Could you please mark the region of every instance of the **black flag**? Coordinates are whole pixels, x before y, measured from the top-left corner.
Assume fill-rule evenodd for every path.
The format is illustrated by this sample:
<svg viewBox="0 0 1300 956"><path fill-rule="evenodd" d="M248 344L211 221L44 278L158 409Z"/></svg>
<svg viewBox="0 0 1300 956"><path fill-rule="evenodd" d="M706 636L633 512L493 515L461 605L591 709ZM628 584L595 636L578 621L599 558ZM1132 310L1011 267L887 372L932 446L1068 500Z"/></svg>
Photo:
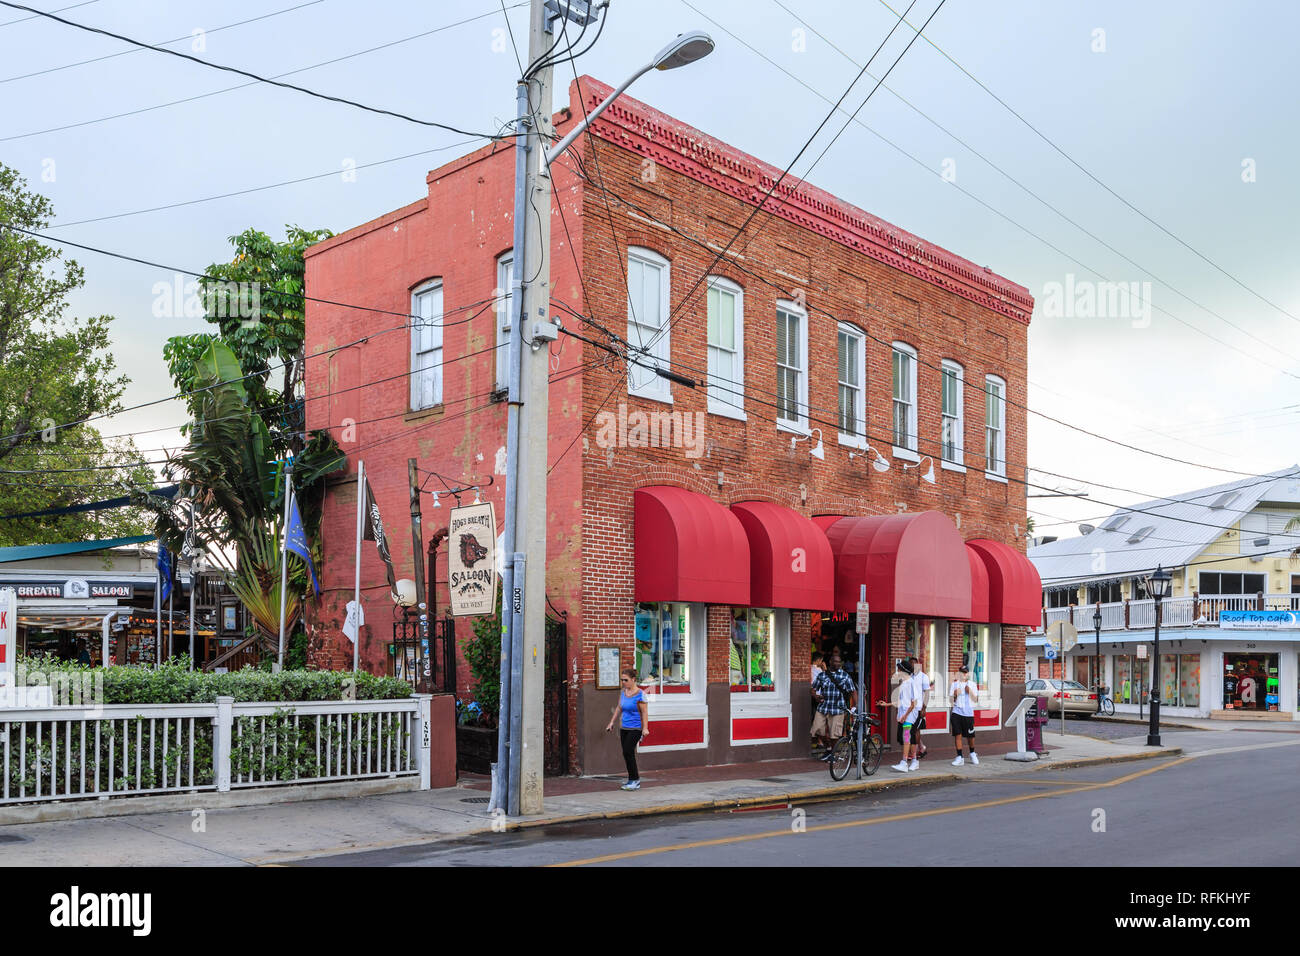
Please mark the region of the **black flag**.
<svg viewBox="0 0 1300 956"><path fill-rule="evenodd" d="M363 532L363 539L375 540L379 555L385 564L390 590L396 594L396 580L389 549L378 506L367 475L365 482L365 494Z"/></svg>

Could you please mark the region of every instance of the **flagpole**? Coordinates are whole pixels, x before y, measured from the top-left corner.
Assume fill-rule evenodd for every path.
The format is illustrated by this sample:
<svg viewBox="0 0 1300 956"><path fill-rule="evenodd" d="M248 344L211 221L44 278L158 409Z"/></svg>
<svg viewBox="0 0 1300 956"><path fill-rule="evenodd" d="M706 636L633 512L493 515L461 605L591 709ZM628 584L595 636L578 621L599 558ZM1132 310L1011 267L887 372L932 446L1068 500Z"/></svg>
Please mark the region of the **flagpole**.
<svg viewBox="0 0 1300 956"><path fill-rule="evenodd" d="M155 668L159 667L161 662L161 598L162 578L161 557L165 546L159 540L159 551L156 562L155 601L156 631L155 654Z"/></svg>
<svg viewBox="0 0 1300 956"><path fill-rule="evenodd" d="M364 461L358 461L357 485L357 521L355 567L354 598L356 610L353 662L353 672L359 671L359 649L361 633L361 555L364 524L365 492L365 476Z"/></svg>
<svg viewBox="0 0 1300 956"><path fill-rule="evenodd" d="M284 665L285 643L285 619L287 595L287 543L290 507L292 500L291 464L287 464L284 472L285 480L285 499L284 518L282 526L281 557L282 568L279 628L278 661L278 666L281 671Z"/></svg>

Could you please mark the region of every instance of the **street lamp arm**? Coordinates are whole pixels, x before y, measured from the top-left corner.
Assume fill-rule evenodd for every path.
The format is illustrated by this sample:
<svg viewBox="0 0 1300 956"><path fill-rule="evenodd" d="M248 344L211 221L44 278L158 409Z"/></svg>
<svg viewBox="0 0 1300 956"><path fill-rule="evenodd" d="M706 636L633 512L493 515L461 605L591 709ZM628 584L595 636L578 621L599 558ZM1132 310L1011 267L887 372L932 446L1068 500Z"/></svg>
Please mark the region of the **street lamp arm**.
<svg viewBox="0 0 1300 956"><path fill-rule="evenodd" d="M646 64L614 90L575 127L545 153L545 162L548 168L572 143L575 139L583 133L597 117L611 105L614 100L629 88L632 83L656 66L653 61Z"/></svg>

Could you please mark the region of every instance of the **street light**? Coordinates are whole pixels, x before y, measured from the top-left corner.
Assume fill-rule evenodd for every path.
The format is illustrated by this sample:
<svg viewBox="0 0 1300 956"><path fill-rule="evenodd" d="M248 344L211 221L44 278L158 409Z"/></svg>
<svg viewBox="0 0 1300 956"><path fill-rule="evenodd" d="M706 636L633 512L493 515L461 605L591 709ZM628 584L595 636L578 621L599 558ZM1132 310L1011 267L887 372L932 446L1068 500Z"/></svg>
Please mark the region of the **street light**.
<svg viewBox="0 0 1300 956"><path fill-rule="evenodd" d="M664 71L687 65L703 58L714 50L714 42L708 34L701 31L692 31L680 35L658 52L652 60L639 69L612 92L562 139L546 152L545 159L548 168L580 134L620 95L637 79L652 69Z"/></svg>
<svg viewBox="0 0 1300 956"><path fill-rule="evenodd" d="M1093 681L1097 696L1097 712L1101 713L1102 705L1101 700L1102 694L1099 667L1099 654L1100 634L1102 622L1102 615L1100 609L1100 602L1098 602L1094 611L1093 620L1095 631L1094 659L1093 668Z"/></svg>
<svg viewBox="0 0 1300 956"><path fill-rule="evenodd" d="M1148 589L1155 602L1154 657L1152 664L1152 674L1149 682L1151 699L1149 731L1147 741L1148 746L1162 746L1159 732L1160 678L1160 652L1159 635L1162 601L1168 592L1172 574L1158 566L1157 570L1149 578Z"/></svg>

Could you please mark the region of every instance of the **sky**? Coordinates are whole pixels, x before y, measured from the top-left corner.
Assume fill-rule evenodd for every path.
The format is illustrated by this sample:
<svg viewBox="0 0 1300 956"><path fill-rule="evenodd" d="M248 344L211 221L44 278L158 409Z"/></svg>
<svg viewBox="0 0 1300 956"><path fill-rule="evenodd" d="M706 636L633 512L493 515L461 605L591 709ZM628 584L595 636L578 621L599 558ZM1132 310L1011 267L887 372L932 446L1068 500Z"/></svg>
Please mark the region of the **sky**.
<svg viewBox="0 0 1300 956"><path fill-rule="evenodd" d="M1300 459L1300 292L1298 285L1300 198L1292 170L1299 147L1290 72L1300 4L1262 3L948 0L812 171L808 166L844 122L832 121L793 172L878 216L1026 286L1037 300L1030 335L1028 449L1032 495L1058 490L1089 496L1030 499L1038 533L1064 536L1121 505L1286 467ZM0 6L0 158L55 203L54 236L194 272L230 257L229 238L252 226L282 239L286 224L342 231L421 197L426 171L474 149L479 140L279 89ZM253 72L474 132L493 133L512 118L518 68L505 23L525 46L528 8L517 0L448 2L305 0L162 2L147 0L25 0L72 20ZM615 85L677 33L702 28L717 42L714 54L687 68L640 78L631 95L783 169L885 36L907 4L878 0L612 0L606 29L577 69ZM161 354L166 337L204 330L203 319L167 314L177 278L172 271L70 249L87 274L69 314L112 314L115 360L131 380L123 404L151 402L174 393ZM150 461L181 444L184 403L170 400L98 422L105 435L132 433ZM868 71L879 78L915 35L900 25ZM907 21L920 28L939 0L916 0ZM1136 296L1108 301L1101 282L1124 283ZM875 84L864 76L845 101L856 108ZM117 215L253 189L243 194L128 216ZM557 105L573 75L564 67L556 73Z"/></svg>

